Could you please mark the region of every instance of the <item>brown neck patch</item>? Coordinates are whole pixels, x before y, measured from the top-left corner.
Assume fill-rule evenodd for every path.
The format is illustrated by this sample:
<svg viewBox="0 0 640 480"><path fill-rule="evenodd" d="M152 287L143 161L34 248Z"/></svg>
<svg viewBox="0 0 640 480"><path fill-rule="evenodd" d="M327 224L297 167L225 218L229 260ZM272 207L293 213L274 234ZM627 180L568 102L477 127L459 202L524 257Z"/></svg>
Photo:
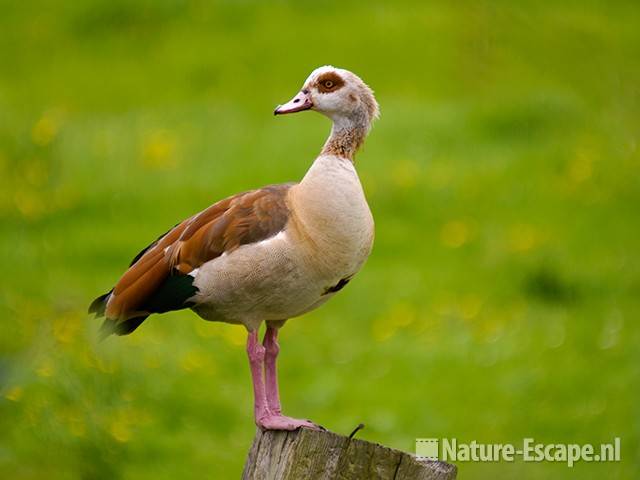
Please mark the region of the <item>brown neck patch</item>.
<svg viewBox="0 0 640 480"><path fill-rule="evenodd" d="M336 91L342 87L343 87L345 83L342 77L335 72L328 72L319 76L316 82L316 86L319 92L324 93L330 93Z"/></svg>
<svg viewBox="0 0 640 480"><path fill-rule="evenodd" d="M361 126L357 126L352 128L332 132L332 134L323 147L321 154L326 155L331 155L347 159L353 162L356 153L363 143L367 133L366 127Z"/></svg>

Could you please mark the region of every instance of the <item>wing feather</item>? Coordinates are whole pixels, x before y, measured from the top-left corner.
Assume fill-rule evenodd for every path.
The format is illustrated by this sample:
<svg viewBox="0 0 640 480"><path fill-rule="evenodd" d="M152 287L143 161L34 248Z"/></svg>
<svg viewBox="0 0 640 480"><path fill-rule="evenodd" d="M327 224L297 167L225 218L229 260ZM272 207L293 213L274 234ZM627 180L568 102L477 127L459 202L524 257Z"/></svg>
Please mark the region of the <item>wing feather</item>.
<svg viewBox="0 0 640 480"><path fill-rule="evenodd" d="M131 333L141 322L141 318L152 313L179 309L191 306L187 301L196 291L183 281L169 281L174 276L184 276L205 263L239 247L266 239L277 234L285 228L289 215L286 197L292 183L269 186L229 197L214 204L203 211L184 221L159 238L136 256L130 267L122 276L110 293L96 299L92 305L92 311L99 315L103 313L116 333ZM117 326L132 319L137 319L127 323L127 328Z"/></svg>

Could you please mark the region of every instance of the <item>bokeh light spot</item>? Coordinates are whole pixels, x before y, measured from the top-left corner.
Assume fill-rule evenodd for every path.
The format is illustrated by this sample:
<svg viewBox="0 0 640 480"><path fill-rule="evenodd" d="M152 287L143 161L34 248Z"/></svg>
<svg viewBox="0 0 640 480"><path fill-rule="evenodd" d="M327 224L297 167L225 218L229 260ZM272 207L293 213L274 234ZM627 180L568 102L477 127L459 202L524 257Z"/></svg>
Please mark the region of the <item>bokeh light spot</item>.
<svg viewBox="0 0 640 480"><path fill-rule="evenodd" d="M446 223L442 228L440 234L440 238L443 245L450 248L457 248L462 246L469 241L471 232L468 224L460 220L456 220Z"/></svg>

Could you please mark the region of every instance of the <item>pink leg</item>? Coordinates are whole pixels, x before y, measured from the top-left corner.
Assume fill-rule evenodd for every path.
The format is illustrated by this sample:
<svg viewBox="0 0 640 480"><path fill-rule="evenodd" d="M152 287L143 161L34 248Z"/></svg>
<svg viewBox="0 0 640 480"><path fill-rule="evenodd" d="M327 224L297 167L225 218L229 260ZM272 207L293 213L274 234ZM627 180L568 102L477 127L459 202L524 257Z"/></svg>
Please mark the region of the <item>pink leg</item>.
<svg viewBox="0 0 640 480"><path fill-rule="evenodd" d="M276 415L281 415L281 406L279 396L279 390L277 376L276 360L280 349L277 341L278 329L268 326L264 337L263 344L265 348L265 373L266 395L266 399L269 410Z"/></svg>
<svg viewBox="0 0 640 480"><path fill-rule="evenodd" d="M249 332L247 343L247 352L249 359L253 385L254 395L254 419L259 426L259 419L263 418L269 415L266 399L265 388L263 377L263 366L265 355L265 348L259 342L257 330Z"/></svg>
<svg viewBox="0 0 640 480"><path fill-rule="evenodd" d="M255 421L259 427L269 430L294 430L301 427L316 429L321 428L309 421L296 419L282 415L279 398L276 365L276 360L279 350L277 342L277 328L268 327L264 340L264 346L258 343L257 331L249 333L247 347L253 380L255 401L254 405ZM263 381L262 372L263 363L264 365L265 381Z"/></svg>

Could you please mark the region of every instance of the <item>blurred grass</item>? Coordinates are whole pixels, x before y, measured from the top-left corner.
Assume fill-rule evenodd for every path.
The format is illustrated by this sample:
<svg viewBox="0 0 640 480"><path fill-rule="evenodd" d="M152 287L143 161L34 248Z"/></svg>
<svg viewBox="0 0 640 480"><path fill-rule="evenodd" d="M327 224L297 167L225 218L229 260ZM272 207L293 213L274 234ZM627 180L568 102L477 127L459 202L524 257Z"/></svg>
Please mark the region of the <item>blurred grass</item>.
<svg viewBox="0 0 640 480"><path fill-rule="evenodd" d="M357 162L377 223L375 252L357 280L321 310L288 323L282 335L281 382L287 413L311 418L343 434L363 420L367 425L362 437L412 451L415 437L451 437L488 443L520 442L526 436L544 442L599 443L622 437L622 462L599 465L459 463L460 478L629 478L640 469L639 383L640 231L640 155L637 148L640 125L640 9L635 1L475 2L328 2L81 1L64 3L34 0L0 4L0 243L3 253L0 295L0 476L14 479L221 478L237 478L253 434L250 386L242 328L203 322L187 311L151 319L133 336L96 344L97 321L86 319L86 304L113 284L132 256L171 224L238 190L300 178L318 151L329 127L325 119L312 114L273 119L272 107L293 95L311 69L326 62L354 70L375 88L383 113Z"/></svg>

